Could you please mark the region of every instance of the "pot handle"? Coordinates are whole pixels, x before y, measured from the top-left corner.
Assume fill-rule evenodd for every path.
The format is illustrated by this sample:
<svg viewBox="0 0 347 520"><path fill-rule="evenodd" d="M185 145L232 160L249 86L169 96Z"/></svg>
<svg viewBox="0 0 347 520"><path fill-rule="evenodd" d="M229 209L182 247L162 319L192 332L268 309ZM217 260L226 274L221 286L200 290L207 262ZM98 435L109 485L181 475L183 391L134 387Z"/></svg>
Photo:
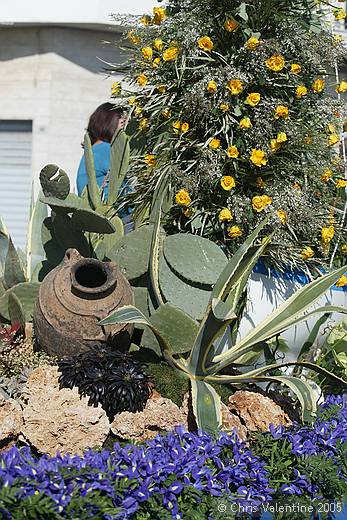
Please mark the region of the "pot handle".
<svg viewBox="0 0 347 520"><path fill-rule="evenodd" d="M73 264L80 260L82 257L79 252L76 249L72 248L68 248L65 254L64 260L63 260L65 264Z"/></svg>

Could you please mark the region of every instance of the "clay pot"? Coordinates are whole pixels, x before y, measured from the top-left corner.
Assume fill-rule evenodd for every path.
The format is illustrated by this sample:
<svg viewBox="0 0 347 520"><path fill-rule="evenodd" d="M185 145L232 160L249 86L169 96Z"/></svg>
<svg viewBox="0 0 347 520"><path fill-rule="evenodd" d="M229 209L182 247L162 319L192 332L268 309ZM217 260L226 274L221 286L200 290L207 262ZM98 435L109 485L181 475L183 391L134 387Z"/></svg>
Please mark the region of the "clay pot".
<svg viewBox="0 0 347 520"><path fill-rule="evenodd" d="M111 262L104 262L94 259L82 257L75 249L68 249L60 265L54 269L46 276L41 285L35 306L33 318L35 337L39 347L48 353L59 357L75 355L87 349L92 345L106 345L115 346L119 349L126 349L130 344L130 340L134 325L120 324L101 327L97 322L106 317L116 309L125 305L134 304L134 296L131 286L115 264Z"/></svg>

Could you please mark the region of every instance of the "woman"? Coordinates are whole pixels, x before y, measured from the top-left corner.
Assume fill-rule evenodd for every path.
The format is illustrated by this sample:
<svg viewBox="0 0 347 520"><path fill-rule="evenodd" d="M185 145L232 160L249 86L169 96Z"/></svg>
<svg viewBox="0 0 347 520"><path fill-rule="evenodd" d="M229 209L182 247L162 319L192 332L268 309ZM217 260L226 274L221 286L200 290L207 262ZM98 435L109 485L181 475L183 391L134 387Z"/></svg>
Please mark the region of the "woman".
<svg viewBox="0 0 347 520"><path fill-rule="evenodd" d="M98 107L90 117L87 129L92 145L96 178L98 185L103 191L103 198L107 202L108 194L108 175L110 167L110 144L116 130L123 127L125 122L124 113L122 109L116 108L110 103L104 103ZM85 163L85 158L83 154L78 170L77 177L77 190L80 197L88 181ZM125 177L119 193L124 194L130 191ZM119 215L124 221L129 222L129 216L126 220L125 218L130 212L123 209Z"/></svg>

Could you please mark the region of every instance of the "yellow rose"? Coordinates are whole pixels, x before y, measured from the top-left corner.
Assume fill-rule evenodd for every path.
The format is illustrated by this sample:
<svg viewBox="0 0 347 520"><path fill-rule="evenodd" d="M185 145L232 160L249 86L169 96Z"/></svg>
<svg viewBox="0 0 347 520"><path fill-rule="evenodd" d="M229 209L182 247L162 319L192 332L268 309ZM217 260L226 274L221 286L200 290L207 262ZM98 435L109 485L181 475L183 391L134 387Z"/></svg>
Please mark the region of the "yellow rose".
<svg viewBox="0 0 347 520"><path fill-rule="evenodd" d="M163 41L159 38L158 38L153 41L153 46L155 50L160 51L162 50L163 46Z"/></svg>
<svg viewBox="0 0 347 520"><path fill-rule="evenodd" d="M129 97L128 100L128 104L132 106L133 105L134 105L136 101L136 97Z"/></svg>
<svg viewBox="0 0 347 520"><path fill-rule="evenodd" d="M346 11L342 8L335 8L334 10L333 8L333 13L336 20L344 20L346 17Z"/></svg>
<svg viewBox="0 0 347 520"><path fill-rule="evenodd" d="M252 149L252 153L250 157L250 161L255 165L259 167L263 166L261 165L266 165L267 163L266 153L263 150L259 149Z"/></svg>
<svg viewBox="0 0 347 520"><path fill-rule="evenodd" d="M333 225L328 227L323 227L321 231L321 236L322 240L324 243L328 243L333 239L335 232Z"/></svg>
<svg viewBox="0 0 347 520"><path fill-rule="evenodd" d="M277 214L282 224L285 224L287 219L287 215L285 211L281 209L280 208L277 212Z"/></svg>
<svg viewBox="0 0 347 520"><path fill-rule="evenodd" d="M116 81L118 82L113 82L111 86L111 93L112 95L116 95L120 94L120 93L122 89L121 82Z"/></svg>
<svg viewBox="0 0 347 520"><path fill-rule="evenodd" d="M284 68L285 64L285 60L283 56L281 55L273 55L273 56L267 59L265 63L266 63L267 68L268 68L273 71L278 72L282 70Z"/></svg>
<svg viewBox="0 0 347 520"><path fill-rule="evenodd" d="M222 187L225 191L229 191L233 188L235 187L236 183L235 184L235 179L231 176L223 176L220 181L220 183Z"/></svg>
<svg viewBox="0 0 347 520"><path fill-rule="evenodd" d="M211 139L209 143L209 148L215 150L219 149L221 144L221 143L220 139L214 137L214 138Z"/></svg>
<svg viewBox="0 0 347 520"><path fill-rule="evenodd" d="M142 131L148 128L149 121L148 118L143 118L139 121L139 125L138 125L140 130Z"/></svg>
<svg viewBox="0 0 347 520"><path fill-rule="evenodd" d="M322 78L318 78L313 82L312 87L314 93L319 93L323 91L325 87L325 80L321 79Z"/></svg>
<svg viewBox="0 0 347 520"><path fill-rule="evenodd" d="M272 199L268 196L266 195L263 195L259 196L254 196L252 199L252 206L255 211L259 213L272 203Z"/></svg>
<svg viewBox="0 0 347 520"><path fill-rule="evenodd" d="M209 80L207 87L207 91L212 94L216 93L217 91L217 83L215 81L211 80L210 82Z"/></svg>
<svg viewBox="0 0 347 520"><path fill-rule="evenodd" d="M176 47L170 47L164 51L162 56L164 61L173 61L177 59L179 53L179 49Z"/></svg>
<svg viewBox="0 0 347 520"><path fill-rule="evenodd" d="M225 31L232 32L238 29L239 27L239 23L238 23L233 19L228 17L224 24Z"/></svg>
<svg viewBox="0 0 347 520"><path fill-rule="evenodd" d="M332 146L340 142L340 137L336 134L331 134L328 138L328 145L331 146Z"/></svg>
<svg viewBox="0 0 347 520"><path fill-rule="evenodd" d="M289 108L283 105L280 105L276 107L274 118L277 119L281 118L286 119L289 117Z"/></svg>
<svg viewBox="0 0 347 520"><path fill-rule="evenodd" d="M230 105L227 103L221 103L219 106L220 110L224 112L228 112L230 108Z"/></svg>
<svg viewBox="0 0 347 520"><path fill-rule="evenodd" d="M143 47L141 50L142 56L145 58L143 59L151 60L153 55L153 49L150 47Z"/></svg>
<svg viewBox="0 0 347 520"><path fill-rule="evenodd" d="M308 91L308 89L303 85L299 85L296 89L296 94L297 98L301 98L306 95L307 95Z"/></svg>
<svg viewBox="0 0 347 520"><path fill-rule="evenodd" d="M322 182L327 182L332 178L333 174L332 170L328 169L321 174L321 178Z"/></svg>
<svg viewBox="0 0 347 520"><path fill-rule="evenodd" d="M183 122L181 125L181 132L184 133L188 132L189 128L189 123L187 122Z"/></svg>
<svg viewBox="0 0 347 520"><path fill-rule="evenodd" d="M246 103L253 107L257 106L259 104L260 100L261 97L259 93L250 93L247 97Z"/></svg>
<svg viewBox="0 0 347 520"><path fill-rule="evenodd" d="M239 155L239 151L237 147L232 145L228 147L227 152L228 157L233 158L237 158Z"/></svg>
<svg viewBox="0 0 347 520"><path fill-rule="evenodd" d="M156 156L153 154L147 154L144 156L144 160L146 164L150 167L154 167L156 165L157 159L156 161Z"/></svg>
<svg viewBox="0 0 347 520"><path fill-rule="evenodd" d="M262 178L262 176L261 178L260 176L256 178L256 186L260 189L264 189L266 186L266 184Z"/></svg>
<svg viewBox="0 0 347 520"><path fill-rule="evenodd" d="M176 204L180 205L181 206L187 206L191 203L191 199L189 194L186 190L182 189L176 193L175 198Z"/></svg>
<svg viewBox="0 0 347 520"><path fill-rule="evenodd" d="M162 111L162 115L165 119L169 119L171 116L171 110L167 108Z"/></svg>
<svg viewBox="0 0 347 520"><path fill-rule="evenodd" d="M308 260L308 259L313 257L314 256L314 252L311 247L307 246L302 250L300 255L303 260Z"/></svg>
<svg viewBox="0 0 347 520"><path fill-rule="evenodd" d="M345 188L347 185L347 180L343 179L338 179L335 184L337 188Z"/></svg>
<svg viewBox="0 0 347 520"><path fill-rule="evenodd" d="M214 46L214 45L210 37L206 36L202 36L204 37L199 38L198 43L199 48L207 52L213 51L212 50Z"/></svg>
<svg viewBox="0 0 347 520"><path fill-rule="evenodd" d="M154 24L159 25L166 19L166 9L162 7L154 7L153 10L153 22Z"/></svg>
<svg viewBox="0 0 347 520"><path fill-rule="evenodd" d="M295 74L299 74L302 70L302 68L300 64L294 63L291 66L291 73Z"/></svg>
<svg viewBox="0 0 347 520"><path fill-rule="evenodd" d="M346 92L347 90L347 81L343 80L336 86L336 92L340 94Z"/></svg>
<svg viewBox="0 0 347 520"><path fill-rule="evenodd" d="M232 219L232 214L230 210L226 208L225 208L221 210L219 214L219 220L220 222L224 222L231 221Z"/></svg>
<svg viewBox="0 0 347 520"><path fill-rule="evenodd" d="M181 128L181 122L178 120L177 120L172 123L172 127L175 134L178 134Z"/></svg>
<svg viewBox="0 0 347 520"><path fill-rule="evenodd" d="M338 287L343 287L347 285L347 277L346 275L342 275L338 280L335 285Z"/></svg>
<svg viewBox="0 0 347 520"><path fill-rule="evenodd" d="M159 57L157 57L153 60L152 64L153 68L157 68L160 64L161 62L161 58Z"/></svg>
<svg viewBox="0 0 347 520"><path fill-rule="evenodd" d="M246 45L246 49L249 50L256 50L260 44L261 43L259 39L255 37L251 37L247 40Z"/></svg>
<svg viewBox="0 0 347 520"><path fill-rule="evenodd" d="M145 86L148 82L148 77L144 74L140 74L137 78L136 80L139 86Z"/></svg>
<svg viewBox="0 0 347 520"><path fill-rule="evenodd" d="M243 86L242 82L238 79L231 79L233 80L229 80L227 84L227 88L230 92L232 95L236 95L240 94L243 90Z"/></svg>
<svg viewBox="0 0 347 520"><path fill-rule="evenodd" d="M252 125L251 120L247 117L245 117L241 119L239 123L239 127L242 129L248 129L252 127Z"/></svg>
<svg viewBox="0 0 347 520"><path fill-rule="evenodd" d="M239 226L235 225L228 228L228 235L232 238L237 238L241 236L242 236L242 231Z"/></svg>
<svg viewBox="0 0 347 520"><path fill-rule="evenodd" d="M345 245L344 243L341 247L341 251L343 255L347 255L347 242Z"/></svg>
<svg viewBox="0 0 347 520"><path fill-rule="evenodd" d="M139 44L141 40L140 40L139 36L137 36L134 30L132 30L127 33L126 38L130 41L135 45Z"/></svg>

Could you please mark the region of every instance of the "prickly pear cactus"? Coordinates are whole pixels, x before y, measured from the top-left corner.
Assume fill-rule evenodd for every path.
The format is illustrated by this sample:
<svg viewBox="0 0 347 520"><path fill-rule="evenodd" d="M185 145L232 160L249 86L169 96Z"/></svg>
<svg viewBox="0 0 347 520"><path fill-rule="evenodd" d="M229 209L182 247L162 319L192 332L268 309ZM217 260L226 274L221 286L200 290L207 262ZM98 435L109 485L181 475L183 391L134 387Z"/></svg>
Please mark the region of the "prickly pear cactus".
<svg viewBox="0 0 347 520"><path fill-rule="evenodd" d="M65 199L70 192L70 183L69 178L65 171L64 171L56 165L52 164L48 164L41 170L40 175L40 181L43 193L47 197L55 197L59 199Z"/></svg>

